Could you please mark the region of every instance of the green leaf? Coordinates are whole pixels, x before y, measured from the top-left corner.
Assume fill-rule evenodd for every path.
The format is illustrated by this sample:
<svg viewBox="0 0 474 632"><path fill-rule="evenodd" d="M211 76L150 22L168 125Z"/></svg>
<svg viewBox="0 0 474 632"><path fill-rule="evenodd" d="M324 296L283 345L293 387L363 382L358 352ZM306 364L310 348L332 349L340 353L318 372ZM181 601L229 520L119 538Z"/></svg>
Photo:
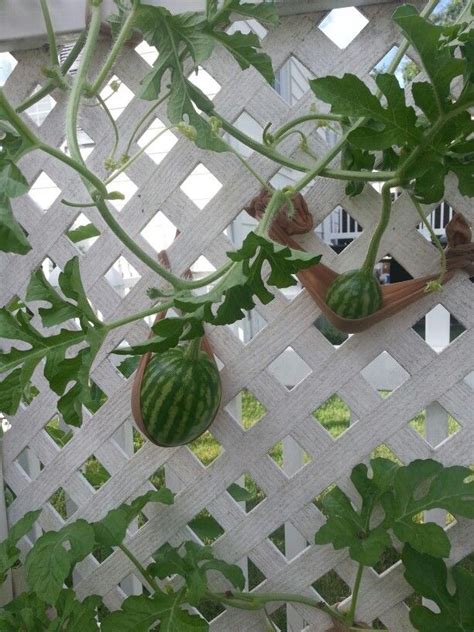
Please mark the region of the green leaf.
<svg viewBox="0 0 474 632"><path fill-rule="evenodd" d="M160 632L207 632L209 627L206 621L199 616L191 615L180 607L183 599L183 591L169 594L155 593L152 598L144 595L130 597L123 602L121 611L114 612L104 620L101 626L102 632L141 632L148 632L156 623L160 623Z"/></svg>
<svg viewBox="0 0 474 632"><path fill-rule="evenodd" d="M45 326L57 325L71 318L78 318L81 328L80 332L61 329L59 333L48 337L43 335L30 324L27 310L20 310L14 315L4 308L0 310L0 326L3 337L28 343L30 349L18 349L14 347L6 353L0 353L0 373L10 372L0 384L0 411L13 415L18 408L25 390L38 363L46 359L44 373L54 392L61 396L58 402L58 409L66 423L77 426L82 424L82 405L94 409L95 393L89 375L92 364L107 334L107 330L97 318L89 303L80 279L79 262L77 257L66 263L64 270L59 276L59 284L65 299L54 289L40 270L32 274L25 298L29 301L43 301L49 303L50 307L38 309ZM67 352L72 347L82 343L87 343L73 356Z"/></svg>
<svg viewBox="0 0 474 632"><path fill-rule="evenodd" d="M75 600L75 595L73 590L62 590L56 602L55 606L57 617L48 630L67 630L67 632L94 632L99 630L97 619L97 608L102 603L102 599L97 596L88 596L82 602Z"/></svg>
<svg viewBox="0 0 474 632"><path fill-rule="evenodd" d="M25 298L27 302L43 301L49 303L51 307L43 308L38 309L44 327L49 327L57 325L73 318L79 317L81 313L77 306L73 305L65 300L59 294L51 285L47 280L41 268L32 274L27 290Z"/></svg>
<svg viewBox="0 0 474 632"><path fill-rule="evenodd" d="M186 601L192 605L198 605L205 596L208 584L206 575L210 571L217 571L227 579L233 587L239 590L243 590L245 583L245 579L240 567L215 558L210 546L202 546L194 542L189 541L178 547L173 547L169 544L163 545L154 556L156 561L148 567L149 572L160 579L173 575L178 575L184 578L187 588Z"/></svg>
<svg viewBox="0 0 474 632"><path fill-rule="evenodd" d="M70 230L66 233L68 238L74 243L78 243L85 240L90 239L94 237L100 236L100 232L93 223L89 223L78 227L78 228Z"/></svg>
<svg viewBox="0 0 474 632"><path fill-rule="evenodd" d="M26 558L25 565L28 587L47 603L54 605L59 597L64 583L74 565L83 559L94 550L95 542L93 527L84 520L79 520L55 532L47 532L38 539Z"/></svg>
<svg viewBox="0 0 474 632"><path fill-rule="evenodd" d="M46 610L46 604L39 599L34 593L29 593L25 592L15 598L0 609L0 629L4 632L44 632L49 629L50 622Z"/></svg>
<svg viewBox="0 0 474 632"><path fill-rule="evenodd" d="M349 499L337 486L325 496L323 502L323 510L327 517L327 522L320 528L315 537L316 544L327 544L331 543L336 550L348 547L351 558L364 565L371 566L377 562L385 549L390 545L390 537L386 530L379 526L375 529L369 530L367 521L353 508Z"/></svg>
<svg viewBox="0 0 474 632"><path fill-rule="evenodd" d="M415 104L423 111L429 121L433 123L437 120L439 113L436 104L436 97L433 86L427 82L414 82L411 88Z"/></svg>
<svg viewBox="0 0 474 632"><path fill-rule="evenodd" d="M258 36L253 33L244 34L238 31L230 35L224 32L212 32L213 38L230 52L238 63L243 71L252 66L265 78L268 83L273 84L275 79L271 58L265 53L259 51L260 44Z"/></svg>
<svg viewBox="0 0 474 632"><path fill-rule="evenodd" d="M0 161L0 190L1 194L9 198L12 198L20 196L28 192L29 186L23 175L17 166L12 162L8 160L4 161Z"/></svg>
<svg viewBox="0 0 474 632"><path fill-rule="evenodd" d="M435 602L439 609L437 614L423 605L415 605L410 612L410 621L419 632L471 632L474 628L474 575L459 567L454 567L451 572L456 588L454 593L447 589L448 569L442 560L418 552L407 544L403 551L402 558L405 568L405 578L418 594Z"/></svg>
<svg viewBox="0 0 474 632"><path fill-rule="evenodd" d="M232 268L209 294L202 296L185 297L176 299L176 306L186 312L193 312L199 307L204 307L203 318L208 322L218 325L232 323L246 316L243 310L251 310L255 305L253 297L255 294L263 304L272 301L273 295L267 288L262 279L262 268L267 261L271 271L266 283L280 288L287 287L297 284L292 275L303 269L313 266L319 262L320 257L303 251L292 250L285 246L270 242L254 233L250 233L246 238L240 250L227 253L229 258L238 264ZM215 314L211 311L214 303L220 303Z"/></svg>
<svg viewBox="0 0 474 632"><path fill-rule="evenodd" d="M229 20L230 16L233 14L239 15L248 18L252 18L264 23L272 25L277 25L279 21L278 11L274 2L264 1L258 4L242 2L242 0L225 0L224 5L220 12L221 19L225 21Z"/></svg>
<svg viewBox="0 0 474 632"><path fill-rule="evenodd" d="M227 492L231 495L234 500L238 502L247 502L253 500L255 497L255 493L251 492L235 483L233 483L227 488Z"/></svg>
<svg viewBox="0 0 474 632"><path fill-rule="evenodd" d="M387 492L381 500L386 516L384 525L392 527L396 536L420 552L439 557L449 556L450 547L449 538L441 527L432 523L419 524L415 522L415 518L419 513L432 509L441 508L456 516L474 518L474 481L468 481L472 474L469 468L458 466L446 467L433 460L416 460L397 471L392 489Z"/></svg>
<svg viewBox="0 0 474 632"><path fill-rule="evenodd" d="M310 84L313 91L318 98L331 104L333 113L339 114L351 117L363 117L380 123L383 127L378 130L374 128L360 127L349 134L349 141L361 149L378 150L386 149L394 145L402 145L406 143L417 145L421 137L421 130L416 128L417 117L413 108L406 106L404 92L393 75L387 74L379 74L375 80L386 98L388 107L383 107L379 100L359 78L351 74L345 74L342 78L332 77L327 77L311 80Z"/></svg>
<svg viewBox="0 0 474 632"><path fill-rule="evenodd" d="M132 521L149 502L157 502L168 505L173 504L174 500L174 496L170 490L164 488L157 491L151 491L135 499L130 504L124 503L119 507L108 512L106 516L101 520L92 524L97 544L108 546L117 546L122 543L125 538L127 528Z"/></svg>
<svg viewBox="0 0 474 632"><path fill-rule="evenodd" d="M0 584L5 581L7 572L17 564L20 558L20 551L16 545L21 538L29 533L40 514L42 510L35 510L27 513L10 528L7 538L0 543Z"/></svg>
<svg viewBox="0 0 474 632"><path fill-rule="evenodd" d="M222 531L215 519L209 516L198 516L189 522L189 525L199 538L203 541L207 539L216 540L222 533Z"/></svg>
<svg viewBox="0 0 474 632"><path fill-rule="evenodd" d="M32 249L22 227L16 220L12 211L9 199L2 193L0 193L0 251L6 252L10 252L18 254L25 254Z"/></svg>
<svg viewBox="0 0 474 632"><path fill-rule="evenodd" d="M398 8L393 15L393 19L400 28L407 39L418 53L424 69L430 80L434 91L438 112L449 110L451 84L454 78L464 73L466 68L466 60L454 56L455 50L450 44L449 33L452 37L455 32L445 27L437 26L428 20L420 16L415 8L410 5L405 5Z"/></svg>
<svg viewBox="0 0 474 632"><path fill-rule="evenodd" d="M390 545L391 540L386 527L381 523L375 526L371 524L372 513L382 497L391 487L399 466L386 459L375 459L371 461L372 477L369 477L367 466L363 464L357 465L353 470L351 476L352 481L362 499L362 505L359 511L355 509L346 494L336 487L324 496L322 503L323 511L327 517L327 521L316 534L315 539L316 544L332 544L335 549L348 548L352 559L364 565L371 566L376 564L383 552Z"/></svg>

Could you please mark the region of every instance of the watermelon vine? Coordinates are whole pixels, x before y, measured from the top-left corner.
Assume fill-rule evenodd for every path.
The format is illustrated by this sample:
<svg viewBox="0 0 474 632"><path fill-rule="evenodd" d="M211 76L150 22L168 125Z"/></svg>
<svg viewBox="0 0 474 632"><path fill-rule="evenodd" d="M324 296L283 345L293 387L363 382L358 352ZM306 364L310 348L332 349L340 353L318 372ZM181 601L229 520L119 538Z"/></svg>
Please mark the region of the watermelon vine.
<svg viewBox="0 0 474 632"><path fill-rule="evenodd" d="M58 398L58 410L67 425L81 426L84 406L93 407L96 395L89 371L112 331L173 308L177 315L156 321L148 339L113 353L139 357L154 354L144 372L140 402L144 433L158 445L172 447L193 441L213 422L221 400L221 387L215 363L199 348L207 325L220 326L238 321L259 302L267 305L274 297L274 289L295 285L295 274L318 265L321 256L284 246L271 238L272 225L283 207L292 210L294 197L322 177L345 182L347 195L358 196L369 182L381 183L381 211L362 266L339 276L327 291L326 304L340 317L358 320L383 308L383 297L373 272L391 216L393 188L407 192L413 202L413 212L426 222L422 206L442 201L446 177L456 177L460 194L474 198L474 125L471 113L474 103L474 37L472 1L468 3L454 24L434 24L429 18L439 0L430 0L421 14L411 5L398 6L392 18L403 40L387 72L377 75L375 93L355 74L317 78L308 83L317 101L309 112L275 129L270 121L258 142L224 118L209 98L189 80L189 73L205 62L219 46L232 55L243 72L252 66L271 85L275 80L271 61L254 33L227 32L233 16L255 19L274 29L279 19L273 2L253 4L237 0L206 0L205 11L177 15L139 0L114 0L118 11L108 20L113 42L98 75L92 77L102 25L101 0L89 0L89 24L61 66L58 61L57 44L47 0L40 0L48 37L50 60L42 89L21 103L12 103L0 87L0 250L13 256L27 255L33 247L13 212L11 201L27 193L30 187L20 166L32 152L42 152L80 175L84 188L78 199L62 200L65 205L81 208L94 207L123 245L156 275L156 286L149 289L150 308L107 323L92 305L83 284L78 257L67 262L54 287L39 269L33 272L25 296L0 308L0 335L12 345L0 354L0 412L11 417L29 396L36 371L41 370ZM253 595L242 592L242 579L235 567L214 559L211 551L188 543L180 549L169 547L145 570L123 543L126 527L149 500L171 503L170 495L149 496L92 525L78 521L55 536L45 534L29 555L26 564L33 600L39 600L30 617L21 598L0 613L5 630L17 630L15 617L29 617L26 629L74 630L75 615L87 618L88 629L95 629L96 598L79 602L62 586L73 566L99 545L119 548L137 567L153 594L127 599L121 612L105 620L102 629L147 629L159 621L164 630L207 629L205 621L181 607L185 603L197 606L205 599L236 608L261 611L269 603L283 601L302 603L324 610L342 629L355 630L357 596L364 567L376 563L381 547L390 543L392 531L402 543L406 577L421 594L434 598L415 568L429 566L437 572L440 624L420 605L411 618L418 630L474 629L473 614L467 611L465 621L451 621L460 596L474 580L461 571L453 573L459 592L447 592L443 561L449 543L437 530L437 545L421 550L407 516L400 516L387 478L400 480L408 470L425 481L444 477L440 464L408 466L406 470L375 462L374 472L385 470L379 486L360 466L352 479L363 500L381 504L386 519L372 530L362 504L362 518L341 490L333 490L323 505L329 521L316 535L317 542L347 549L360 566L348 613L306 597L291 595ZM166 103L169 127L203 150L219 153L232 152L269 193L269 201L257 227L217 271L198 280L176 275L129 236L108 204L124 196L110 189L120 174L141 158L144 148L130 156L135 140L161 104ZM151 103L127 139L122 138L101 93L129 39L139 36L158 51L158 60L142 80L138 97ZM83 159L78 138L78 117L86 99L101 108L112 126L110 153L100 173L93 172ZM48 144L20 115L29 107L57 89L67 97L66 129L69 154ZM294 185L275 189L226 139L230 136L275 164L297 170L302 176ZM324 157L315 157L302 127L309 122L337 129L339 139ZM0 548L0 570L4 575L20 558L15 542L30 530L37 515L28 513ZM416 51L425 79L413 83L408 95L393 74L409 47ZM208 570L218 570L236 590L214 594L207 585ZM61 584L56 584L40 569L45 553L58 556ZM284 154L282 140L299 134L302 158ZM184 585L163 590L159 582L172 574L182 575ZM449 470L460 488L465 490L466 469ZM471 499L456 506L461 516L474 517ZM447 268L442 251L439 280L426 289L439 290ZM57 625L51 626L44 604L54 605ZM357 526L357 532L337 528L341 519ZM72 80L67 71L79 60L77 72ZM57 545L56 537L69 544L70 550ZM320 113L322 102L331 109Z"/></svg>

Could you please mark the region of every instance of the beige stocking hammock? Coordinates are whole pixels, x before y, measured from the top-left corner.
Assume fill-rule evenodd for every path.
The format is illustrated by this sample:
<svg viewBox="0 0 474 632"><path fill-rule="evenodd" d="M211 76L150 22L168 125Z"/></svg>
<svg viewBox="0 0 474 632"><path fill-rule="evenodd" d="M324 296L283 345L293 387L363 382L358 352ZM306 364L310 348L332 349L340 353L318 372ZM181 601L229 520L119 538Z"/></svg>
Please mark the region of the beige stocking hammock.
<svg viewBox="0 0 474 632"><path fill-rule="evenodd" d="M358 333L366 330L375 324L394 315L422 297L426 296L425 289L428 282L437 279L439 275L432 275L388 285L381 286L383 300L381 309L366 317L359 319L348 319L338 316L326 303L326 297L329 287L339 275L326 265L320 263L315 266L297 273L297 277L315 301L326 318L339 330L346 333ZM465 269L469 274L474 275L474 246L471 229L463 215L456 212L446 228L448 245L445 251L447 260L447 272L444 276L443 284L451 279L456 269ZM299 250L304 250L290 235L309 233L314 227L313 219L303 195L299 194L293 199L294 214L290 219L287 206L283 207L274 222L270 231L271 238L280 243ZM252 200L245 209L252 217L259 219L263 214L271 196L267 191L263 191Z"/></svg>

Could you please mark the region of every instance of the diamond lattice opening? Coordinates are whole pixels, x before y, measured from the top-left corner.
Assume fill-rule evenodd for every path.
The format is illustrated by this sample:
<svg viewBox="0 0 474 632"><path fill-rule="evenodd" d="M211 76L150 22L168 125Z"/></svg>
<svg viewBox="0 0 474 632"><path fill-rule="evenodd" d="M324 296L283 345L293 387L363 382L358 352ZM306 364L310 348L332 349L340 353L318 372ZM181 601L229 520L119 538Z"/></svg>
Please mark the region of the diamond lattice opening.
<svg viewBox="0 0 474 632"><path fill-rule="evenodd" d="M275 79L274 90L291 106L295 105L310 89L308 81L314 77L313 73L294 56L290 56L275 74Z"/></svg>
<svg viewBox="0 0 474 632"><path fill-rule="evenodd" d="M226 411L247 430L256 424L266 415L267 411L265 407L255 396L252 392L247 389L243 389L240 393L233 398L225 407Z"/></svg>
<svg viewBox="0 0 474 632"><path fill-rule="evenodd" d="M390 395L410 377L408 372L387 352L383 351L370 363L360 372L362 376L379 395L384 398Z"/></svg>
<svg viewBox="0 0 474 632"><path fill-rule="evenodd" d="M249 474L245 473L238 481L230 485L227 489L228 494L237 502L241 503L242 508L248 513L265 500L266 496L263 491Z"/></svg>
<svg viewBox="0 0 474 632"><path fill-rule="evenodd" d="M97 227L82 213L80 213L70 227L66 233L69 240L73 242L81 253L86 253L97 240L101 233Z"/></svg>
<svg viewBox="0 0 474 632"><path fill-rule="evenodd" d="M144 591L144 586L138 578L134 573L130 573L130 574L120 581L118 585L121 590L126 596L133 595L141 595Z"/></svg>
<svg viewBox="0 0 474 632"><path fill-rule="evenodd" d="M249 114L244 110L233 123L234 127L245 133L249 137L256 141L261 141L263 130L262 126ZM243 156L248 157L253 154L254 149L252 149L242 142L236 139L231 134L226 134L225 138L228 143Z"/></svg>
<svg viewBox="0 0 474 632"><path fill-rule="evenodd" d="M110 200L110 204L119 212L125 207L135 194L137 192L138 188L132 180L124 173L122 173L117 177L109 187L109 192L119 192L124 196L123 199L118 199Z"/></svg>
<svg viewBox="0 0 474 632"><path fill-rule="evenodd" d="M256 564L248 557L248 587L250 592L256 588L266 580L266 576L264 574Z"/></svg>
<svg viewBox="0 0 474 632"><path fill-rule="evenodd" d="M113 118L117 120L132 100L134 96L133 92L116 76L113 76L110 80L107 86L104 87L100 94L102 99L106 100L108 108ZM112 88L118 86L118 90Z"/></svg>
<svg viewBox="0 0 474 632"><path fill-rule="evenodd" d="M301 172L291 168L287 167L282 167L273 175L269 182L273 187L281 189L287 186L292 186L296 183L301 179ZM301 190L302 195L306 194L313 185L309 184Z"/></svg>
<svg viewBox="0 0 474 632"><path fill-rule="evenodd" d="M438 447L448 439L453 436L462 429L462 425L437 402L433 402L426 409L421 411L407 424L420 435L430 447L434 449Z"/></svg>
<svg viewBox="0 0 474 632"><path fill-rule="evenodd" d="M152 247L155 251L159 252L168 248L172 244L176 237L176 227L160 210L150 221L141 232L141 234L144 238Z"/></svg>
<svg viewBox="0 0 474 632"><path fill-rule="evenodd" d="M198 67L196 71L191 74L188 78L190 82L196 86L212 101L221 89L221 85L202 67Z"/></svg>
<svg viewBox="0 0 474 632"><path fill-rule="evenodd" d="M138 366L140 358L139 356L109 354L108 359L123 378L127 379L131 376ZM123 339L117 346L116 349L126 348L130 346L127 340ZM121 432L120 428L118 432Z"/></svg>
<svg viewBox="0 0 474 632"><path fill-rule="evenodd" d="M27 475L30 480L35 480L44 467L43 465L31 448L25 447L19 454L14 463Z"/></svg>
<svg viewBox="0 0 474 632"><path fill-rule="evenodd" d="M416 63L409 57L405 54L402 58L395 72L395 75L399 83L402 88L409 84L419 73L420 69ZM390 65L399 49L399 46L393 46L373 68L369 74L375 79L379 74L386 73Z"/></svg>
<svg viewBox="0 0 474 632"><path fill-rule="evenodd" d="M4 484L4 492L5 504L7 508L12 504L17 497L16 495L10 487L6 484Z"/></svg>
<svg viewBox="0 0 474 632"><path fill-rule="evenodd" d="M47 95L24 111L26 115L39 127L42 125L50 113L56 105L56 101L49 95ZM38 84L28 96L32 96L38 92L41 88Z"/></svg>
<svg viewBox="0 0 474 632"><path fill-rule="evenodd" d="M212 200L222 187L221 182L200 162L196 167L182 183L180 188L199 209L202 209Z"/></svg>
<svg viewBox="0 0 474 632"><path fill-rule="evenodd" d="M87 402L86 407L93 414L97 412L106 402L108 398L104 391L91 379L91 396L90 401Z"/></svg>
<svg viewBox="0 0 474 632"><path fill-rule="evenodd" d="M197 459L206 467L210 466L220 455L223 450L221 445L215 438L210 431L206 431L203 435L189 444L188 447Z"/></svg>
<svg viewBox="0 0 474 632"><path fill-rule="evenodd" d="M223 534L224 530L215 518L205 509L204 509L191 520L188 524L188 526L199 539L205 544L210 545L217 541Z"/></svg>
<svg viewBox="0 0 474 632"><path fill-rule="evenodd" d="M281 525L267 537L272 543L288 561L292 560L309 546L307 541L295 527L290 523L287 525Z"/></svg>
<svg viewBox="0 0 474 632"><path fill-rule="evenodd" d="M83 160L87 160L93 151L96 145L94 141L82 128L78 127L77 130L77 135L80 152ZM60 146L60 149L65 153L70 155L69 149L68 147L67 140L66 138Z"/></svg>
<svg viewBox="0 0 474 632"><path fill-rule="evenodd" d="M146 41L142 41L135 49L135 50L140 56L145 61L152 67L154 63L158 57L158 53L155 47L149 45Z"/></svg>
<svg viewBox="0 0 474 632"><path fill-rule="evenodd" d="M243 209L227 227L224 231L224 234L236 249L240 248L248 234L254 230L257 225L257 221L253 218L245 211Z"/></svg>
<svg viewBox="0 0 474 632"><path fill-rule="evenodd" d="M314 323L314 325L328 341L331 344L336 347L340 346L349 338L349 334L342 332L335 327L330 322L324 315L320 315Z"/></svg>
<svg viewBox="0 0 474 632"><path fill-rule="evenodd" d="M17 64L17 60L8 52L0 52L0 87L4 86L8 78L13 71Z"/></svg>
<svg viewBox="0 0 474 632"><path fill-rule="evenodd" d="M58 286L58 278L61 271L59 267L47 256L41 263L41 268L44 275L51 285Z"/></svg>
<svg viewBox="0 0 474 632"><path fill-rule="evenodd" d="M101 462L93 455L87 459L87 460L81 469L83 475L92 487L96 490L98 490L110 479L111 475Z"/></svg>
<svg viewBox="0 0 474 632"><path fill-rule="evenodd" d="M426 216L426 218L431 227L442 243L446 243L446 232L445 230L446 226L452 218L455 212L454 208L447 201L443 200L440 204L437 205L435 209ZM423 223L418 224L418 230L422 236L430 242L433 243L430 233Z"/></svg>
<svg viewBox="0 0 474 632"><path fill-rule="evenodd" d="M333 210L314 230L315 234L323 241L328 244L338 255L353 241L359 237L363 230L361 224L350 215L345 209L338 205Z"/></svg>
<svg viewBox="0 0 474 632"><path fill-rule="evenodd" d="M399 465L403 465L403 463L394 451L386 444L382 443L373 450L370 454L370 458L373 459L378 458L382 458L390 460L395 463Z"/></svg>
<svg viewBox="0 0 474 632"><path fill-rule="evenodd" d="M150 483L153 485L156 490L160 490L166 486L166 480L165 467L161 465L149 478Z"/></svg>
<svg viewBox="0 0 474 632"><path fill-rule="evenodd" d="M282 470L289 477L293 476L312 460L312 457L289 435L282 440L278 442L268 451L268 455Z"/></svg>
<svg viewBox="0 0 474 632"><path fill-rule="evenodd" d="M29 197L33 200L40 210L47 211L52 205L61 193L61 191L54 182L45 172L41 172L32 185L28 193Z"/></svg>
<svg viewBox="0 0 474 632"><path fill-rule="evenodd" d="M266 327L267 322L255 308L253 310L245 312L246 316L240 320L233 323L227 326L230 331L242 342L245 344L249 343L256 335Z"/></svg>
<svg viewBox="0 0 474 632"><path fill-rule="evenodd" d="M231 26L227 29L227 33L231 35L232 34L238 31L244 34L255 33L260 39L264 39L268 31L261 23L254 19L247 20L238 20L232 23Z"/></svg>
<svg viewBox="0 0 474 632"><path fill-rule="evenodd" d="M386 626L385 626L379 618L378 618L374 620L371 625L374 630L387 630Z"/></svg>
<svg viewBox="0 0 474 632"><path fill-rule="evenodd" d="M44 427L44 429L49 436L55 443L61 449L72 439L73 435L72 429L71 429L63 424L62 423L58 415L57 415L50 419Z"/></svg>
<svg viewBox="0 0 474 632"><path fill-rule="evenodd" d="M311 369L308 365L295 351L292 347L287 347L268 367L269 372L288 390L291 390L305 380L311 373Z"/></svg>
<svg viewBox="0 0 474 632"><path fill-rule="evenodd" d="M59 487L52 495L47 501L63 520L67 520L77 511L78 507L74 502L68 495L62 487Z"/></svg>
<svg viewBox="0 0 474 632"><path fill-rule="evenodd" d="M351 589L343 579L337 574L335 570L331 570L321 577L312 584L313 587L327 604L331 605L342 601L351 595Z"/></svg>
<svg viewBox="0 0 474 632"><path fill-rule="evenodd" d="M400 561L400 556L394 547L390 546L383 552L378 562L372 567L378 575L381 575L387 571Z"/></svg>
<svg viewBox="0 0 474 632"><path fill-rule="evenodd" d="M139 274L133 266L121 255L106 273L104 276L109 284L120 297L125 297L141 278Z"/></svg>
<svg viewBox="0 0 474 632"><path fill-rule="evenodd" d="M352 411L343 399L338 394L334 394L329 398L311 414L334 439L336 439L341 436L351 425Z"/></svg>
<svg viewBox="0 0 474 632"><path fill-rule="evenodd" d="M178 141L178 139L170 130L166 130L165 125L160 119L156 118L153 122L140 137L137 143L144 151L156 164L160 164Z"/></svg>
<svg viewBox="0 0 474 632"><path fill-rule="evenodd" d="M196 609L207 622L210 623L223 613L226 609L222 605L212 601L203 599L200 603L198 607L195 607Z"/></svg>
<svg viewBox="0 0 474 632"><path fill-rule="evenodd" d="M369 21L363 14L354 7L346 7L332 10L322 21L318 27L329 39L341 49L345 49L357 36L365 27Z"/></svg>
<svg viewBox="0 0 474 632"><path fill-rule="evenodd" d="M457 320L443 305L438 304L431 310L413 326L414 331L437 353L444 351L449 345L466 331L464 325Z"/></svg>

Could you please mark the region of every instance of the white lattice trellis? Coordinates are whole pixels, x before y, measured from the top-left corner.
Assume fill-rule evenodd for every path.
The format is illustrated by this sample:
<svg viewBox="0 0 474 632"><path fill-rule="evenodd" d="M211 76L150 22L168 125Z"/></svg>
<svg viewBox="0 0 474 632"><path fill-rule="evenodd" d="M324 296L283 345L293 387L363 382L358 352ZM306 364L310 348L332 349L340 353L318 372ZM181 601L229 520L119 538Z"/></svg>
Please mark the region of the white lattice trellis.
<svg viewBox="0 0 474 632"><path fill-rule="evenodd" d="M337 349L313 326L320 310L303 290L291 300L278 292L274 303L257 308L267 325L245 345L226 327L208 332L221 363L225 406L247 386L268 411L262 420L246 432L224 406L211 430L223 451L206 469L187 447L165 450L146 444L134 455L130 447L130 382L126 383L107 354L124 339L133 344L147 336L147 325L142 322L111 333L91 375L108 399L96 414L90 415L61 450L43 429L55 414L56 398L39 372L33 380L41 393L15 417L3 443L4 477L15 498L7 510L10 525L33 507L45 506L40 522L43 529L58 529L64 522L48 501L59 488L67 494L71 518L97 519L113 506L152 487L149 478L164 464L168 481L179 491L174 507L147 511L148 522L129 536L130 550L145 562L162 543L191 537L187 523L206 508L225 530L214 550L227 561L244 563L249 557L266 578L257 590L316 594L311 584L333 569L350 584L356 569L345 553L310 545L323 518L312 500L335 481L346 489L351 468L384 443L404 462L434 456L445 464L474 463L474 361L474 285L460 272L439 296L431 294L396 317L346 341ZM224 233L257 186L234 156L201 152L181 138L159 162L146 154L126 172L137 189L117 215L126 231L153 255L151 247L141 233L159 211L182 232L169 249L170 265L181 274L202 255L215 267L223 264L230 242ZM368 24L344 51L340 49L317 27L325 14L285 18L281 27L267 34L263 44L279 69L292 57L314 77L351 71L370 82L369 72L397 41L398 35L390 20L395 2L364 7ZM61 164L37 154L24 158L21 167L31 183L44 171L62 192L44 212L27 195L16 201L15 210L34 248L26 257L0 257L2 305L24 295L30 274L47 257L60 268L79 251L65 234L81 212L62 205L60 198L84 200L83 184ZM108 321L147 306L145 290L157 280L111 233L94 209L81 210L101 231L101 236L81 253L81 272L92 302ZM235 64L220 50L204 68L220 86L214 100L217 110L233 122L244 113L262 128L271 120L276 125L308 110L312 96L306 92L290 106L252 70L236 76ZM325 262L341 272L362 262L380 207L380 194L370 186L356 199L347 199L341 182L320 180L305 194L317 226L340 204L364 230L339 256L314 233L300 238L307 249L323 253ZM380 256L390 253L413 277L431 273L437 268L437 250L417 231L418 219L404 194L395 203L390 226L382 242ZM378 617L393 631L412 630L404 600L410 593L398 565L379 575L368 571L364 578L358 618L369 622ZM101 563L91 556L80 565L76 584L80 597L92 592L105 595L108 607L118 607L125 593L119 585L133 570L128 560L118 551ZM438 354L411 327L439 302L464 326L465 332ZM407 424L418 412L439 404L461 423L459 432L434 450ZM18 62L4 88L14 103L31 94L46 58L37 50L14 54ZM314 419L311 413L336 392L350 407L355 423L335 441ZM407 379L384 400L368 382L365 369L385 351L406 371ZM95 145L87 164L100 173L109 148L110 134L97 108L83 108L80 125ZM180 185L201 164L223 185L201 209L189 199ZM268 367L290 346L310 369L306 378L289 391ZM227 610L210 624L214 632L255 632L264 630L263 619L243 611ZM266 499L248 514L224 491L247 472L264 492ZM127 50L114 73L134 93L149 65L137 52ZM40 126L39 133L58 148L64 141L65 98L58 92L55 107ZM280 440L297 443L312 459L304 466L286 461L284 472L267 454ZM137 271L136 283L120 296L104 277L121 255ZM472 551L473 528L462 522L452 527L452 562ZM111 475L107 483L95 492L81 473L81 466L94 454ZM328 622L324 615L304 606L292 606L292 624L317 632ZM267 537L283 524L298 533L302 550L280 553ZM133 98L117 120L125 137L148 104ZM448 183L446 200L473 221L472 203L458 194L455 180ZM278 169L266 159L253 154L249 159L254 168L270 180ZM36 472L24 470L25 448L42 463ZM322 154L327 145L316 132L310 137L317 152ZM297 139L287 138L282 149L295 152ZM158 109L157 118L166 122L165 109Z"/></svg>

